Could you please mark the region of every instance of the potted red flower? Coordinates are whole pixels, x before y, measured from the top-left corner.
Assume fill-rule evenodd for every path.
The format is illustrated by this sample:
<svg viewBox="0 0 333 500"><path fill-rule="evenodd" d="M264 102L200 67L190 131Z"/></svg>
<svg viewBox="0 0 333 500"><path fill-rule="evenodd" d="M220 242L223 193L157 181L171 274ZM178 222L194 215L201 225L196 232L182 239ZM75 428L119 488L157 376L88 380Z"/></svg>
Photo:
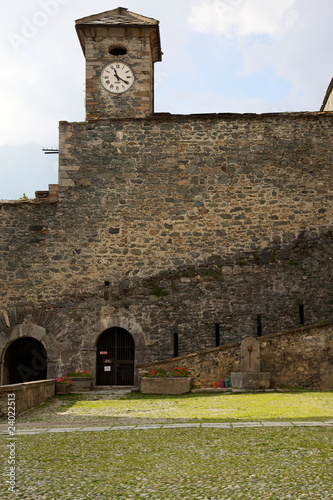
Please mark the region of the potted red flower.
<svg viewBox="0 0 333 500"><path fill-rule="evenodd" d="M69 393L71 389L72 379L66 376L64 377L59 377L54 380L56 380L55 389L57 395L60 394L60 395L67 394Z"/></svg>

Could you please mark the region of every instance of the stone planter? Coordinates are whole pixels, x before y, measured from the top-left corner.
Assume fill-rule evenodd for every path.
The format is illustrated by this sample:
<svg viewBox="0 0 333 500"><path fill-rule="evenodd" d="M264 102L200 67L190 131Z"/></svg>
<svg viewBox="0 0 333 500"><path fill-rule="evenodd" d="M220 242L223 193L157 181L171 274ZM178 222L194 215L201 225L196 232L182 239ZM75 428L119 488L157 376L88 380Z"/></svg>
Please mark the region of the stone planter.
<svg viewBox="0 0 333 500"><path fill-rule="evenodd" d="M191 386L191 377L144 377L141 379L140 390L143 394L160 394L171 395L184 394L190 392Z"/></svg>
<svg viewBox="0 0 333 500"><path fill-rule="evenodd" d="M62 395L70 393L71 389L71 384L64 384L56 383L55 386L55 390L57 395Z"/></svg>
<svg viewBox="0 0 333 500"><path fill-rule="evenodd" d="M72 392L86 390L91 390L93 383L93 377L71 377L72 379Z"/></svg>

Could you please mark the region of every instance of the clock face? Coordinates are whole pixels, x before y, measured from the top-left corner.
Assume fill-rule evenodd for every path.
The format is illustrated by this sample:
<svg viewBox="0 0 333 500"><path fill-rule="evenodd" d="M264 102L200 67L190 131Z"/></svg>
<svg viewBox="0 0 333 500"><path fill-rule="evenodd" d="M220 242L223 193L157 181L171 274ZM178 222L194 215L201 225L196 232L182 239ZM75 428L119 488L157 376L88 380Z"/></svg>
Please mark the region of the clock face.
<svg viewBox="0 0 333 500"><path fill-rule="evenodd" d="M129 64L119 61L113 61L115 62L108 63L103 69L101 73L101 82L104 88L108 91L112 93L119 94L123 93L130 89L134 83L135 79L133 71Z"/></svg>

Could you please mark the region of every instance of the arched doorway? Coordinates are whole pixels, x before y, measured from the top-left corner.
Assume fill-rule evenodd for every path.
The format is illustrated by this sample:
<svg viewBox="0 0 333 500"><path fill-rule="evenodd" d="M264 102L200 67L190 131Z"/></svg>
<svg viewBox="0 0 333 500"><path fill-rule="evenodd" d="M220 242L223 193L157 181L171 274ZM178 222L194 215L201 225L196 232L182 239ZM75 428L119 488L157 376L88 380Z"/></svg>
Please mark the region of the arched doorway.
<svg viewBox="0 0 333 500"><path fill-rule="evenodd" d="M115 327L105 330L98 339L97 344L96 385L117 386L121 386L134 385L134 372L135 344L132 335L125 329Z"/></svg>
<svg viewBox="0 0 333 500"><path fill-rule="evenodd" d="M4 358L4 364L3 381L4 385L28 382L47 379L47 353L45 348L41 342L36 339L29 337L22 337L12 342L5 351Z"/></svg>

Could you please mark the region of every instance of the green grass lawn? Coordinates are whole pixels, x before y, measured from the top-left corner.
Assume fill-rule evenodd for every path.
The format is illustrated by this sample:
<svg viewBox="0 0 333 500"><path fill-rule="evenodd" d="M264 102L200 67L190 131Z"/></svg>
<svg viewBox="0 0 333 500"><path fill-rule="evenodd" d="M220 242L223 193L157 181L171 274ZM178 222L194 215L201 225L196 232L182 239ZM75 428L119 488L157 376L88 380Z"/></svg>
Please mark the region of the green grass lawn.
<svg viewBox="0 0 333 500"><path fill-rule="evenodd" d="M332 428L281 428L273 429L243 428L239 429L160 429L129 431L109 431L99 432L19 436L17 440L17 492L15 497L7 492L4 483L0 490L1 499L80 500L145 499L152 500L187 500L270 499L279 500L300 499L327 500L332 498L333 463L332 446ZM7 453L3 437L0 441L0 454L3 460Z"/></svg>
<svg viewBox="0 0 333 500"><path fill-rule="evenodd" d="M58 421L72 419L114 420L118 423L151 421L198 422L231 422L239 420L247 421L252 420L324 420L333 418L333 392L299 391L300 392L280 393L276 392L264 393L230 394L192 394L180 396L149 396L138 393L129 395L123 399L104 400L97 394L70 394L66 396L61 396L62 406L49 410L48 418L53 416ZM46 419L44 414L34 417L33 414L27 416L25 420L36 421Z"/></svg>

